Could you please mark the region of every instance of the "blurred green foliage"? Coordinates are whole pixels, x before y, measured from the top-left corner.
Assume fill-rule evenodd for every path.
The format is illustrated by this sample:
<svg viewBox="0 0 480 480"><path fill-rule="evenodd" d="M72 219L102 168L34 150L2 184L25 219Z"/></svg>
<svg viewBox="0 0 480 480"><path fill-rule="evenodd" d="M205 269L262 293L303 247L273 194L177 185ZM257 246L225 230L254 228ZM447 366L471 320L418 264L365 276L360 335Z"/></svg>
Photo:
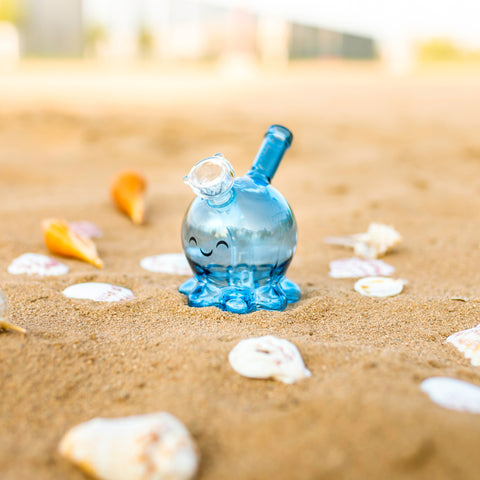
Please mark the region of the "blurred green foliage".
<svg viewBox="0 0 480 480"><path fill-rule="evenodd" d="M147 57L152 55L154 47L154 37L151 31L147 27L142 25L139 29L137 37L138 46L141 57Z"/></svg>
<svg viewBox="0 0 480 480"><path fill-rule="evenodd" d="M426 62L447 62L470 61L480 61L480 51L470 50L461 47L457 45L448 38L435 38L423 43L419 45L419 60Z"/></svg>
<svg viewBox="0 0 480 480"><path fill-rule="evenodd" d="M19 0L0 0L0 21L8 22L12 23L17 24L19 23L22 17L22 10L21 5Z"/></svg>
<svg viewBox="0 0 480 480"><path fill-rule="evenodd" d="M94 55L101 44L107 40L108 36L108 32L105 26L99 23L92 23L86 27L85 32L85 46L87 53Z"/></svg>

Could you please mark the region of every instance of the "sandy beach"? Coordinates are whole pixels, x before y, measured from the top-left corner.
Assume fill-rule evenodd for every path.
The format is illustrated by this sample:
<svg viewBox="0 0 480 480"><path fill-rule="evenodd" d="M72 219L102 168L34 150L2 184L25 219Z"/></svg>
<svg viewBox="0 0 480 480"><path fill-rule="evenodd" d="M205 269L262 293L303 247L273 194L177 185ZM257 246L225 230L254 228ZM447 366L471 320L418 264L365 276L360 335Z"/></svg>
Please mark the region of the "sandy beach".
<svg viewBox="0 0 480 480"><path fill-rule="evenodd" d="M9 321L27 329L27 334L0 332L0 479L5 480L80 480L87 477L57 454L59 438L72 426L97 416L111 417L165 411L175 414L191 432L202 456L198 480L324 479L478 479L480 475L478 448L480 416L440 408L419 390L421 381L431 376L449 376L480 385L480 371L444 340L451 334L480 323L480 232L478 228L480 193L480 74L419 74L399 79L363 67L302 66L290 71L246 76L236 80L211 72L179 74L145 69L131 73L113 69L99 74L92 69L28 66L0 77L0 286L9 300ZM181 180L196 161L222 151L240 176L248 170L268 125L284 124L295 137L272 183L287 198L297 218L299 236L297 251L287 275L301 287L302 299L282 312L261 311L241 316L211 308L191 309L177 289L188 277L147 272L140 267L142 257L181 251L180 226L193 193ZM405 240L382 259L396 268L394 276L409 281L399 296L383 299L365 298L353 290L354 280L329 278L329 261L352 256L351 250L324 244L324 236L364 232L372 220L394 225ZM7 273L11 260L28 251L48 255L39 223L49 217L95 222L105 234L95 242L105 264L102 270L77 260L54 257L71 267L67 275L42 278ZM295 384L243 378L232 370L226 357L241 339L268 334L288 339L297 346L312 376ZM147 224L135 226L111 203L108 190L111 177L122 168L136 168L147 178ZM113 304L64 298L61 291L69 285L88 281L107 282L132 289L136 299Z"/></svg>

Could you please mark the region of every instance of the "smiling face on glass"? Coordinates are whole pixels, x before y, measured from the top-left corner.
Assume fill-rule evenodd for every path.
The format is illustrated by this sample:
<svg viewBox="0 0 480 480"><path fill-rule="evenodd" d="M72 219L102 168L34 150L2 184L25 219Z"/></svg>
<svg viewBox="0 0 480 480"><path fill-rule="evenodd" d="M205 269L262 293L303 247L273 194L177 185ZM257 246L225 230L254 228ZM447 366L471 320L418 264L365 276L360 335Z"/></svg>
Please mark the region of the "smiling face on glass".
<svg viewBox="0 0 480 480"><path fill-rule="evenodd" d="M213 255L214 249L213 248L207 251L204 251L200 245L199 247L196 237L192 236L191 236L188 241L188 246L191 247L198 247L200 252L204 257L209 257ZM229 247L228 242L224 240L220 240L216 243L215 248L215 250L222 246L226 248L227 250Z"/></svg>
<svg viewBox="0 0 480 480"><path fill-rule="evenodd" d="M189 259L202 266L215 265L227 266L231 264L231 242L227 235L219 235L218 232L214 235L207 235L203 232L194 229L190 229L185 233L184 242L184 247L186 254Z"/></svg>

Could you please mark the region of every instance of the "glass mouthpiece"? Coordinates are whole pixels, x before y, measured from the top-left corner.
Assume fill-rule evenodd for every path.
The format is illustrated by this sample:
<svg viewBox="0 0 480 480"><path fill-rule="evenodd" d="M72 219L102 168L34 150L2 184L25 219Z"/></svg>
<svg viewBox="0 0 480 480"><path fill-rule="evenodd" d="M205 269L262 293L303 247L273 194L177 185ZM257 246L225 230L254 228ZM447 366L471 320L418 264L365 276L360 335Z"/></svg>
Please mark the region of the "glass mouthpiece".
<svg viewBox="0 0 480 480"><path fill-rule="evenodd" d="M235 173L229 161L219 154L206 158L195 164L187 176L184 177L184 182L190 186L196 195L208 200L212 200L223 196L230 191L233 185Z"/></svg>

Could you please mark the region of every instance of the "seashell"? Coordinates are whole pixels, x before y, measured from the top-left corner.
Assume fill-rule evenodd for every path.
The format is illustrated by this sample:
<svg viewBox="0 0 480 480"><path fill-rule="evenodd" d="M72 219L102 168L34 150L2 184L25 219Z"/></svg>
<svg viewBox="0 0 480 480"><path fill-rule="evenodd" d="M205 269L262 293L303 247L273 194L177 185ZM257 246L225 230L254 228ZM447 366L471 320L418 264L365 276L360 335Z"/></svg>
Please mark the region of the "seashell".
<svg viewBox="0 0 480 480"><path fill-rule="evenodd" d="M105 283L97 282L89 282L72 285L68 287L62 292L66 297L76 299L88 299L96 301L111 302L134 299L135 297L132 291L126 288Z"/></svg>
<svg viewBox="0 0 480 480"><path fill-rule="evenodd" d="M373 277L368 277L360 279L355 283L354 288L360 294L371 297L388 297L397 295L403 290L403 286L408 282L402 279L394 279L386 277L375 276Z"/></svg>
<svg viewBox="0 0 480 480"><path fill-rule="evenodd" d="M191 480L197 471L199 461L196 446L186 427L171 414L164 412L157 413L119 418L96 418L78 425L69 430L60 441L59 448L60 454L72 462L88 474L102 480Z"/></svg>
<svg viewBox="0 0 480 480"><path fill-rule="evenodd" d="M95 224L91 222L87 221L75 221L73 222L69 222L69 225L72 231L73 231L78 235L92 239L93 238L101 238L103 235L103 233L99 227Z"/></svg>
<svg viewBox="0 0 480 480"><path fill-rule="evenodd" d="M14 330L25 334L26 330L5 320L8 314L8 305L6 297L0 289L0 330Z"/></svg>
<svg viewBox="0 0 480 480"><path fill-rule="evenodd" d="M44 255L33 253L26 253L18 257L12 261L8 268L8 272L15 275L24 274L42 276L59 276L68 273L69 267L61 263L56 260Z"/></svg>
<svg viewBox="0 0 480 480"><path fill-rule="evenodd" d="M473 366L480 366L480 328L478 325L477 327L457 332L451 335L446 339L446 343L450 343L457 348L460 352L464 354L465 358L470 359Z"/></svg>
<svg viewBox="0 0 480 480"><path fill-rule="evenodd" d="M79 235L72 230L67 222L60 219L47 219L42 222L42 227L44 235L45 244L52 253L64 256L77 258L85 261L99 268L103 268L103 261L99 258L95 244L89 238Z"/></svg>
<svg viewBox="0 0 480 480"><path fill-rule="evenodd" d="M448 409L467 412L476 414L480 414L480 388L473 384L463 381L447 377L432 377L423 381L420 386L421 390L427 394L433 402L443 407Z"/></svg>
<svg viewBox="0 0 480 480"><path fill-rule="evenodd" d="M345 236L327 237L323 240L328 244L339 245L353 248L355 255L365 258L372 259L378 258L386 253L403 240L401 236L392 226L380 223L372 222L369 226L367 232L349 235Z"/></svg>
<svg viewBox="0 0 480 480"><path fill-rule="evenodd" d="M456 296L458 297L451 297L450 300L455 301L468 302L469 300L469 298L461 296Z"/></svg>
<svg viewBox="0 0 480 480"><path fill-rule="evenodd" d="M170 254L166 254L150 256L142 259L140 263L141 267L149 271L157 273L164 273L180 275L191 275L192 271L188 262L184 254L176 253L172 253Z"/></svg>
<svg viewBox="0 0 480 480"><path fill-rule="evenodd" d="M383 276L391 275L395 271L394 267L380 260L370 259L360 259L356 257L348 258L331 261L329 265L330 267L329 275L334 278L355 278L378 275Z"/></svg>
<svg viewBox="0 0 480 480"><path fill-rule="evenodd" d="M230 352L228 358L233 369L242 376L259 379L273 378L281 381L287 384L291 384L301 379L306 378L311 376L311 372L305 367L303 360L296 346L287 340L281 339L271 335L261 337L246 339L239 342Z"/></svg>
<svg viewBox="0 0 480 480"><path fill-rule="evenodd" d="M124 213L136 224L140 224L144 222L145 213L144 194L146 186L146 181L140 173L132 170L126 170L116 174L111 184L110 191L112 199L116 206Z"/></svg>

